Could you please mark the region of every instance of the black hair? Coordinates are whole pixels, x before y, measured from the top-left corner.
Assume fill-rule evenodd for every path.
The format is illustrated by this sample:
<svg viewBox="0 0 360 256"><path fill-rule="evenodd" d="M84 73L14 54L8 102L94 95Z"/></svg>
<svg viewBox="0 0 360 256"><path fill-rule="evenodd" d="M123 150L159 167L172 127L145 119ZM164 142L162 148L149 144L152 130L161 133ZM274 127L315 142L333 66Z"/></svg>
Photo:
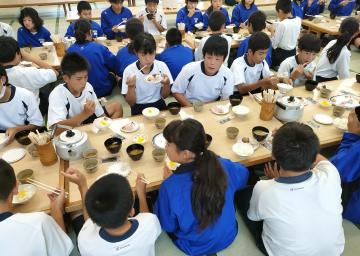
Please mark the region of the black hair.
<svg viewBox="0 0 360 256"><path fill-rule="evenodd" d="M321 41L318 37L311 33L309 33L304 35L299 39L298 44L298 49L301 50L305 50L305 51L318 53L320 51L321 47Z"/></svg>
<svg viewBox="0 0 360 256"><path fill-rule="evenodd" d="M17 41L13 38L12 37L0 36L0 63L6 63L10 62L14 60L16 56L16 54L20 54L20 49Z"/></svg>
<svg viewBox="0 0 360 256"><path fill-rule="evenodd" d="M227 40L219 35L211 35L206 41L204 46L202 50L203 55L205 58L205 54L220 56L223 56L225 61L228 54L228 44Z"/></svg>
<svg viewBox="0 0 360 256"><path fill-rule="evenodd" d="M172 28L168 30L166 34L166 39L167 43L169 46L178 45L182 43L182 39L181 32L176 28Z"/></svg>
<svg viewBox="0 0 360 256"><path fill-rule="evenodd" d="M159 4L159 0L145 0L145 5L149 3L152 3Z"/></svg>
<svg viewBox="0 0 360 256"><path fill-rule="evenodd" d="M277 12L282 11L286 14L291 13L292 9L292 4L291 0L278 0L275 7L276 11Z"/></svg>
<svg viewBox="0 0 360 256"><path fill-rule="evenodd" d="M74 53L67 53L63 58L61 64L61 69L63 74L66 75L71 76L78 72L87 71L89 71L90 67L90 66L87 60L76 52L72 52Z"/></svg>
<svg viewBox="0 0 360 256"><path fill-rule="evenodd" d="M89 20L79 18L75 23L74 28L74 35L76 39L76 43L79 44L83 44L87 42L87 40L86 39L88 34L91 34L91 25Z"/></svg>
<svg viewBox="0 0 360 256"><path fill-rule="evenodd" d="M360 106L357 106L355 109L355 113L359 122L360 122Z"/></svg>
<svg viewBox="0 0 360 256"><path fill-rule="evenodd" d="M39 16L38 12L33 8L29 7L25 7L27 8L22 9L19 16L18 21L21 25L21 26L25 28L24 23L23 21L25 17L29 17L31 18L34 25L34 28L37 32L43 25L43 21Z"/></svg>
<svg viewBox="0 0 360 256"><path fill-rule="evenodd" d="M245 0L241 0L241 4L245 7ZM254 0L252 4L251 3L250 8L255 4L255 0Z"/></svg>
<svg viewBox="0 0 360 256"><path fill-rule="evenodd" d="M199 227L201 231L209 225L215 223L219 216L220 216L225 203L225 195L228 184L227 181L227 177L220 163L216 154L205 147L205 143L206 137L203 125L195 119L187 119L183 121L178 120L170 122L165 128L163 134L168 143L174 143L179 151L188 150L195 154L195 167L192 176L192 183L191 201L193 211L199 222Z"/></svg>
<svg viewBox="0 0 360 256"><path fill-rule="evenodd" d="M8 78L6 70L3 66L0 65L0 78L3 77L5 77L5 86L9 85L8 84Z"/></svg>
<svg viewBox="0 0 360 256"><path fill-rule="evenodd" d="M16 177L12 166L4 160L0 158L0 201L6 201L12 191L16 185Z"/></svg>
<svg viewBox="0 0 360 256"><path fill-rule="evenodd" d="M125 31L128 37L131 41L128 45L128 49L129 53L134 53L134 49L133 42L136 36L141 33L144 33L144 27L142 22L137 18L131 18L127 20L126 24Z"/></svg>
<svg viewBox="0 0 360 256"><path fill-rule="evenodd" d="M185 0L186 5L188 2L197 2L198 4L199 0Z"/></svg>
<svg viewBox="0 0 360 256"><path fill-rule="evenodd" d="M206 11L206 12L209 16L214 10L213 9L212 3L212 0L210 1L210 5Z"/></svg>
<svg viewBox="0 0 360 256"><path fill-rule="evenodd" d="M264 12L260 11L256 11L251 14L248 19L248 24L252 26L253 32L259 32L265 29L266 27L266 16Z"/></svg>
<svg viewBox="0 0 360 256"><path fill-rule="evenodd" d="M273 139L272 148L272 153L278 164L282 169L300 172L310 169L315 160L320 149L319 139L310 126L302 123L294 122L290 122L283 125L275 134Z"/></svg>
<svg viewBox="0 0 360 256"><path fill-rule="evenodd" d="M151 54L155 52L156 52L156 43L154 38L151 34L147 33L141 33L137 35L134 40L134 51L137 53L142 52L145 54Z"/></svg>
<svg viewBox="0 0 360 256"><path fill-rule="evenodd" d="M92 8L89 2L85 1L80 1L77 5L77 10L79 14L83 11L86 10L92 10Z"/></svg>
<svg viewBox="0 0 360 256"><path fill-rule="evenodd" d="M262 32L255 32L255 33L251 35L250 40L249 38L248 49L249 49L254 53L259 50L267 50L270 46L270 39L268 35L266 33Z"/></svg>
<svg viewBox="0 0 360 256"><path fill-rule="evenodd" d="M85 197L85 207L92 221L101 227L111 229L117 228L123 225L127 219L131 209L132 209L134 200L132 191L128 180L123 176L116 174L108 174L97 180L89 189Z"/></svg>
<svg viewBox="0 0 360 256"><path fill-rule="evenodd" d="M212 12L209 18L208 23L209 26L212 31L218 31L225 25L226 21L226 17L223 12L219 11L216 11Z"/></svg>
<svg viewBox="0 0 360 256"><path fill-rule="evenodd" d="M356 18L352 17L347 17L342 21L339 29L340 35L337 39L335 44L328 49L327 52L327 56L331 64L335 62L339 56L343 47L349 44L353 35L359 31L359 23Z"/></svg>
<svg viewBox="0 0 360 256"><path fill-rule="evenodd" d="M122 3L125 1L123 0L109 0L110 3Z"/></svg>

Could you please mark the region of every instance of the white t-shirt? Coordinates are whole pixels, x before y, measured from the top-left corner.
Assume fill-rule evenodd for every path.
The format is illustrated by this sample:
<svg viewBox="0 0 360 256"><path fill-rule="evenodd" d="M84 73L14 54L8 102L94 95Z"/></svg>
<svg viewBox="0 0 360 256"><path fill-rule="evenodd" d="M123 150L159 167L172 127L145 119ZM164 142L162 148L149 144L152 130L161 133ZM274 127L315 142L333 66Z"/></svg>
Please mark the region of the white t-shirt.
<svg viewBox="0 0 360 256"><path fill-rule="evenodd" d="M207 102L216 101L219 97L222 99L227 99L233 94L234 84L233 74L231 73L230 69L222 65L217 73L213 76L209 76L205 74L204 61L196 61L188 64L184 66L176 79L172 88L172 93L179 93L184 94L187 99L192 102L196 101Z"/></svg>
<svg viewBox="0 0 360 256"><path fill-rule="evenodd" d="M287 72L286 73L290 76L291 74L296 68L299 64L297 60L296 56L292 56L287 58L281 63L279 68L278 71L279 74ZM297 79L293 82L294 86L297 86L304 85L307 79L304 74L300 74ZM316 66L315 62L310 62L312 63L307 64L303 71L314 73Z"/></svg>
<svg viewBox="0 0 360 256"><path fill-rule="evenodd" d="M17 87L21 87L27 89L32 92L35 96L36 99L39 103L39 89L44 86L48 84L56 81L57 79L56 73L51 69L39 69L35 67L26 67L18 65L13 67L6 69L7 75L8 75L9 83Z"/></svg>
<svg viewBox="0 0 360 256"><path fill-rule="evenodd" d="M136 217L128 219L133 222L129 231L128 231L120 237L113 237L109 235L100 227L95 224L90 218L86 221L79 234L78 239L78 243L80 254L85 256L100 255L143 256L155 256L155 242L161 232L161 227L158 219L155 214L147 213L139 213Z"/></svg>
<svg viewBox="0 0 360 256"><path fill-rule="evenodd" d="M166 64L162 61L154 60L153 66L149 74L145 74L140 70L139 61L133 63L126 67L123 74L122 85L122 93L123 95L127 94L128 90L127 81L128 78L134 75L136 76L136 86L135 90L136 94L136 103L139 104L153 103L161 99L161 91L162 85L160 82L156 84L150 83L145 80L148 75L161 74L166 74L170 80L170 84L173 84L173 79L169 70Z"/></svg>
<svg viewBox="0 0 360 256"><path fill-rule="evenodd" d="M249 207L248 216L251 220L258 221L263 220L263 229L262 238L267 251L270 256L274 255L279 256L297 255L316 256L339 256L343 252L345 240L342 224L341 186L341 182L339 174L335 166L328 161L321 161L315 167L310 178L298 183L287 183L274 180L264 180L260 181L255 185Z"/></svg>
<svg viewBox="0 0 360 256"><path fill-rule="evenodd" d="M329 48L335 44L337 40L331 40L322 51L320 55L319 60L316 67L315 76L320 76L326 78L339 77L339 79L345 79L350 77L350 65L351 51L345 45L342 49L338 57L335 62L331 64L327 56L327 52Z"/></svg>
<svg viewBox="0 0 360 256"><path fill-rule="evenodd" d="M73 117L79 114L83 111L84 107L84 103L88 100L93 100L96 104L95 111L95 115L98 117L104 115L104 110L99 102L91 84L87 83L84 89L79 97L75 97L68 89L65 84L58 85L51 93L49 97L48 120L48 128L55 124L59 122Z"/></svg>
<svg viewBox="0 0 360 256"><path fill-rule="evenodd" d="M204 59L203 52L203 48L207 40L210 36L206 36L201 39L198 47L196 48L194 53L195 61L199 61ZM224 64L227 68L228 64L228 60L231 48L232 40L233 39L229 36L225 34L221 34L221 37L225 38L227 40L228 46L228 54L225 60L224 59Z"/></svg>
<svg viewBox="0 0 360 256"><path fill-rule="evenodd" d="M233 74L234 78L235 85L239 85L241 84L245 85L255 83L260 80L264 78L272 75L272 74L266 61L264 59L263 62L259 64L255 64L254 66L250 66L247 61L247 54L245 54L245 55L234 60L231 67L231 70Z"/></svg>
<svg viewBox="0 0 360 256"><path fill-rule="evenodd" d="M15 214L0 222L0 240L1 256L13 256L17 255L28 256L45 256L49 255L56 256L61 256L70 255L73 248L73 245L71 240L52 218L44 213L39 212L35 213L27 213L23 214L19 213Z"/></svg>
<svg viewBox="0 0 360 256"><path fill-rule="evenodd" d="M272 38L271 37L272 44L273 49L280 48L284 50L292 50L296 48L297 43L301 28L301 20L298 16L294 18L288 18L283 20L283 21L276 23L275 32Z"/></svg>
<svg viewBox="0 0 360 256"><path fill-rule="evenodd" d="M11 94L10 98L8 102L0 103L0 130L5 130L9 128L25 125L26 123L41 126L43 125L43 118L40 112L38 105L33 94L27 90L22 88L18 87L11 86Z"/></svg>
<svg viewBox="0 0 360 256"><path fill-rule="evenodd" d="M152 21L148 19L146 15L148 14L146 7L144 7L137 15L138 18L142 16L144 16L144 21L143 23L144 27L144 31L153 35L158 35L162 34L160 32ZM161 8L157 9L155 14L155 18L166 31L167 29L167 24L166 17L163 12L163 11L159 9Z"/></svg>
<svg viewBox="0 0 360 256"><path fill-rule="evenodd" d="M0 23L0 36L4 36L11 37L15 38L15 35L14 34L11 26L5 23L1 22Z"/></svg>

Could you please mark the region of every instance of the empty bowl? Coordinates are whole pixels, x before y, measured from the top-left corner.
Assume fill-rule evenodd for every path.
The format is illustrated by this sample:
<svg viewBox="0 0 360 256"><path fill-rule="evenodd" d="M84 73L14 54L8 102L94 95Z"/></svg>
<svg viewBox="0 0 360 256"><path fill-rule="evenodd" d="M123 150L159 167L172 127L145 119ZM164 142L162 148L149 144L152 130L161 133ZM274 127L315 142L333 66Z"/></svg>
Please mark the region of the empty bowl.
<svg viewBox="0 0 360 256"><path fill-rule="evenodd" d="M230 102L232 106L235 106L240 105L243 99L243 96L239 94L234 94L230 96L229 99Z"/></svg>
<svg viewBox="0 0 360 256"><path fill-rule="evenodd" d="M87 159L83 162L83 166L86 171L86 172L91 173L93 173L97 171L98 164L98 160L95 158L89 158L91 159Z"/></svg>
<svg viewBox="0 0 360 256"><path fill-rule="evenodd" d="M143 155L144 151L144 146L140 144L133 144L129 146L128 146L126 150L129 156L133 161L137 161L140 160Z"/></svg>
<svg viewBox="0 0 360 256"><path fill-rule="evenodd" d="M19 179L20 183L26 183L28 178L33 179L34 173L35 172L31 169L25 169L21 171L16 175L18 181Z"/></svg>
<svg viewBox="0 0 360 256"><path fill-rule="evenodd" d="M15 138L18 143L22 145L27 145L31 144L31 141L28 137L29 132L30 134L30 130L24 130L19 132L18 131L15 135Z"/></svg>
<svg viewBox="0 0 360 256"><path fill-rule="evenodd" d="M260 142L264 140L265 140L269 133L269 130L265 127L261 126L257 126L252 129L252 131L253 137L259 142Z"/></svg>
<svg viewBox="0 0 360 256"><path fill-rule="evenodd" d="M205 148L208 148L210 145L212 141L212 136L208 134L206 134L205 144Z"/></svg>
<svg viewBox="0 0 360 256"><path fill-rule="evenodd" d="M176 115L180 112L181 108L181 104L177 102L172 102L167 105L168 109L172 115Z"/></svg>
<svg viewBox="0 0 360 256"><path fill-rule="evenodd" d="M157 162L162 162L164 160L165 154L165 150L163 149L157 148L153 150L152 153L153 159Z"/></svg>
<svg viewBox="0 0 360 256"><path fill-rule="evenodd" d="M305 85L305 89L308 91L312 91L317 87L318 83L317 81L311 80L306 80Z"/></svg>
<svg viewBox="0 0 360 256"><path fill-rule="evenodd" d="M122 145L122 141L121 139L116 137L113 137L106 140L105 140L104 144L106 148L111 154L115 154L119 152Z"/></svg>

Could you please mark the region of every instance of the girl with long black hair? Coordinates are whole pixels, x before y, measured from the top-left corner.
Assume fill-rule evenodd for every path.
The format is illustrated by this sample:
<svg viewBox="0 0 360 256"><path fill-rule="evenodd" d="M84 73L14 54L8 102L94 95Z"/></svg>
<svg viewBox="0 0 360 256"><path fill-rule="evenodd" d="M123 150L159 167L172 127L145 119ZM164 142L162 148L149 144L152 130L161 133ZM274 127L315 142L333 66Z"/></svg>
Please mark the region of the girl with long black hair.
<svg viewBox="0 0 360 256"><path fill-rule="evenodd" d="M230 23L230 18L228 12L226 8L222 7L223 3L223 0L211 0L211 4L208 9L207 9L203 15L203 24L204 22L203 30L205 30L208 28L209 18L211 14L215 11L220 11L225 15L226 19L225 26L229 25Z"/></svg>
<svg viewBox="0 0 360 256"><path fill-rule="evenodd" d="M356 19L352 17L348 17L342 21L339 29L340 35L337 39L330 41L326 47L322 51L315 71L316 81L321 82L334 80L339 79L345 79L350 77L350 73L349 70L351 53L349 47L351 42L359 33L359 23Z"/></svg>
<svg viewBox="0 0 360 256"><path fill-rule="evenodd" d="M242 165L220 157L205 147L205 131L201 123L192 119L187 119L183 121L178 120L171 122L164 130L164 136L167 141L166 150L169 159L180 164L173 174L165 180L161 186L155 208L155 212L159 219L163 230L167 232L177 247L187 254L194 255L212 254L224 249L232 243L237 234L237 225L233 200L235 192L246 186L248 178L248 170Z"/></svg>

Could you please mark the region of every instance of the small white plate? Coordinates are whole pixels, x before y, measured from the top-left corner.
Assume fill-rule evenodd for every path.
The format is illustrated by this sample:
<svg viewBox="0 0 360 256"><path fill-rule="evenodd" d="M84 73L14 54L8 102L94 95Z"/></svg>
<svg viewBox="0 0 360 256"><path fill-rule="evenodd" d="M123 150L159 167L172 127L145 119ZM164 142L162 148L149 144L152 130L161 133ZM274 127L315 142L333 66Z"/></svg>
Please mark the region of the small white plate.
<svg viewBox="0 0 360 256"><path fill-rule="evenodd" d="M254 148L250 143L238 142L232 146L232 151L237 155L241 157L247 157L253 154L254 152Z"/></svg>
<svg viewBox="0 0 360 256"><path fill-rule="evenodd" d="M331 103L337 106L341 106L349 109L354 108L359 105L360 105L360 97L355 96L351 95L338 95L330 97L330 99Z"/></svg>
<svg viewBox="0 0 360 256"><path fill-rule="evenodd" d="M94 120L94 124L96 127L97 128L101 130L108 128L111 124L112 123L112 119L111 119L107 117L101 117L99 118L98 118Z"/></svg>
<svg viewBox="0 0 360 256"><path fill-rule="evenodd" d="M230 109L231 108L227 105L218 105L214 106L209 110L213 113L217 115L224 115L229 113Z"/></svg>
<svg viewBox="0 0 360 256"><path fill-rule="evenodd" d="M161 82L162 80L163 79L161 74L151 74L147 75L144 79L145 82L152 84L157 84Z"/></svg>
<svg viewBox="0 0 360 256"><path fill-rule="evenodd" d="M121 127L121 131L127 133L131 133L137 131L140 127L138 123L134 122L130 122L126 124Z"/></svg>
<svg viewBox="0 0 360 256"><path fill-rule="evenodd" d="M118 174L124 177L126 177L130 174L131 170L130 164L122 162L117 162L119 163L115 163L109 166L107 170L107 174L113 173Z"/></svg>
<svg viewBox="0 0 360 256"><path fill-rule="evenodd" d="M156 135L153 138L153 145L158 148L163 149L165 149L166 144L166 140L163 135L163 133L160 133Z"/></svg>
<svg viewBox="0 0 360 256"><path fill-rule="evenodd" d="M15 148L7 151L2 155L2 157L5 161L9 163L13 163L18 161L22 159L25 156L26 152L23 148Z"/></svg>
<svg viewBox="0 0 360 256"><path fill-rule="evenodd" d="M20 184L18 188L18 194L13 196L12 204L23 204L29 201L35 194L37 190L36 186L35 186L31 184Z"/></svg>
<svg viewBox="0 0 360 256"><path fill-rule="evenodd" d="M317 122L321 124L328 125L332 124L333 122L333 118L331 116L324 114L315 114L313 117L313 119Z"/></svg>

